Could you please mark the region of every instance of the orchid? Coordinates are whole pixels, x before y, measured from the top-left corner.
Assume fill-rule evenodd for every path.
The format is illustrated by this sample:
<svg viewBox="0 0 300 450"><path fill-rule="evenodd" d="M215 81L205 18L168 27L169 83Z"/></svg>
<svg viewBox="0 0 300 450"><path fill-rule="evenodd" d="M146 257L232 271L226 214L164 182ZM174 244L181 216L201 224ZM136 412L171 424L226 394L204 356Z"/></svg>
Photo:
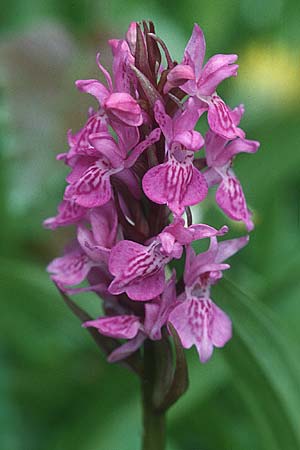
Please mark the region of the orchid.
<svg viewBox="0 0 300 450"><path fill-rule="evenodd" d="M220 241L229 230L226 224L218 228L205 223L194 223L192 207L209 203L207 197L210 189L217 184L216 202L229 218L244 222L249 232L254 227L241 185L231 168L237 153L255 153L260 143L248 139L238 125L244 111L243 105L231 110L216 93L219 83L226 78L237 75L236 55L214 55L202 68L205 52L205 42L202 30L196 24L180 65L172 59L165 43L157 36L152 22L139 24L132 22L124 39L113 39L109 41L113 59L111 76L97 58L97 63L106 81L106 85L96 79L79 80L75 83L79 90L95 97L99 105L96 110L90 109L86 123L78 132L67 132L68 150L56 157L70 168L65 191L56 216L44 221L45 227L52 229L74 225L77 235L66 248L64 255L54 259L46 268L65 301L106 354L109 362L126 365L142 378L145 421L144 450L162 450L164 439L164 413L187 389L187 366L183 350L195 345L202 363L206 363L212 356L214 347L223 347L232 337L231 319L211 300L211 287L221 280L223 271L230 268L224 261L246 245L249 236ZM103 307L95 319L79 308L69 296L91 291ZM192 247L198 240L210 240L208 251L196 254ZM206 111L209 129L204 138L196 128ZM181 265L185 265L183 277L177 269ZM167 61L164 66L161 48Z"/></svg>
<svg viewBox="0 0 300 450"><path fill-rule="evenodd" d="M242 138L237 138L231 141L225 139L209 130L206 135L205 139L206 153L206 160L208 169L204 174L209 185L211 186L216 183L219 184L216 194L216 202L225 213L231 218L238 221L242 220L246 225L248 232L255 228L251 218L251 213L247 207L245 197L240 183L231 168L233 158L239 153L253 153L257 151L259 147L259 142ZM244 107L241 105L233 110L233 122L238 125L244 112Z"/></svg>
<svg viewBox="0 0 300 450"><path fill-rule="evenodd" d="M205 179L202 173L193 166L194 152L200 149L204 144L204 140L199 132L193 130L198 118L197 110L192 99L186 102L184 111L179 111L172 120L166 113L163 105L159 100L155 105L154 112L155 118L161 129L165 137L165 150L167 157L167 162L151 168L145 175L143 179L143 189L146 195L153 201L159 204L167 204L170 209L175 215L180 216L184 213L185 207L197 204L203 200L206 196L208 191Z"/></svg>
<svg viewBox="0 0 300 450"><path fill-rule="evenodd" d="M192 35L185 49L182 63L174 67L168 75L168 82L165 87L165 92L175 86L181 86L183 91L199 100L199 109L203 111L204 109L208 109L208 122L211 129L216 133L225 138L231 139L244 136L244 132L235 125L232 116L232 111L216 93L217 86L225 79L232 76L237 76L238 65L234 64L237 59L237 55L233 54L229 55L218 54L209 59L202 69L206 46L205 40L203 32L199 26L195 24Z"/></svg>
<svg viewBox="0 0 300 450"><path fill-rule="evenodd" d="M210 247L208 251L196 256L191 246L187 246L187 252L184 276L185 286L185 293L181 296L180 301L177 306L173 309L168 319L170 323L174 326L181 340L182 344L185 348L189 348L193 345L196 346L201 362L205 362L211 357L213 350L213 346L219 347L223 347L232 335L231 322L228 316L217 306L213 302L210 298L210 291L211 285L215 284L222 276L222 271L230 268L230 265L222 263L227 259L248 243L248 238L246 237L225 241L218 243L216 237L212 237Z"/></svg>

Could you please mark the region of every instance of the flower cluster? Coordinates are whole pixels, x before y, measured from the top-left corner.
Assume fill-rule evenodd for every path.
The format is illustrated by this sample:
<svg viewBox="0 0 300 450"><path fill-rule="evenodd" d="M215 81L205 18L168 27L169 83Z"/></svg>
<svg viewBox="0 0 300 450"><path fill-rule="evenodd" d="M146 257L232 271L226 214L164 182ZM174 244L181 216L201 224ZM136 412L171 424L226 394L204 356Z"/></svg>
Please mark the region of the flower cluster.
<svg viewBox="0 0 300 450"><path fill-rule="evenodd" d="M52 229L72 224L76 226L76 238L68 247L64 256L54 259L48 267L51 277L65 294L92 291L99 295L103 301L104 316L84 323L84 327L95 327L102 335L123 341L109 356L109 362L118 361L137 351L146 339L162 340L162 329L170 333L171 325L176 331L183 347L196 346L201 362L206 362L212 355L213 347L222 347L232 337L231 320L210 298L210 287L219 281L224 271L231 266L223 262L248 243L248 236L229 240L219 240L228 230L227 226L217 229L205 224L193 224L190 207L204 201L211 187L216 186L216 203L229 218L244 222L248 231L252 230L253 224L241 185L231 167L236 154L243 152L252 153L258 149L259 142L246 139L244 131L238 127L244 111L243 104L231 109L216 93L217 86L226 78L237 75L236 55L214 55L204 65L205 41L201 28L196 23L180 64L173 61L164 42L156 35L153 23L131 24L124 40L109 40L113 56L112 77L102 65L98 54L97 63L105 83L92 79L76 81L79 91L93 95L98 103L96 109L90 109L85 126L76 133L68 132L69 151L56 157L70 167L65 192L56 217L45 220L45 226ZM184 276L179 279L169 265L173 259L180 259L185 256ZM208 239L210 243L208 250L196 256L191 243L201 239ZM199 119L206 114L209 129L204 138L195 128Z"/></svg>

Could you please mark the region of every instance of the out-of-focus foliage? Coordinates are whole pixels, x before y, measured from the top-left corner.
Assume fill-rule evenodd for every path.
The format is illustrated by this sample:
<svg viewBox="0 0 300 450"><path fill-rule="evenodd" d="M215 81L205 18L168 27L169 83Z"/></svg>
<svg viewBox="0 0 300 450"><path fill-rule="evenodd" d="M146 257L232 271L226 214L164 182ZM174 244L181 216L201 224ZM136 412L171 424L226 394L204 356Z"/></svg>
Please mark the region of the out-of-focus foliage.
<svg viewBox="0 0 300 450"><path fill-rule="evenodd" d="M130 20L153 19L161 37L167 41L174 54L179 58L194 22L198 22L204 29L208 44L208 53L239 53L240 76L223 84L221 93L232 106L244 101L246 113L243 124L250 138L261 140L261 148L255 157L239 156L234 169L242 181L249 203L255 211L256 229L252 235L250 245L232 260L231 282L223 280L213 292L215 301L233 317L235 336L223 351L217 351L206 366L200 366L194 351L188 351L191 383L189 391L171 411L169 418L169 449L200 450L295 450L300 447L300 376L299 357L300 331L300 131L300 12L298 0L223 0L200 2L195 0L175 1L136 1L12 0L1 5L0 78L0 175L1 221L0 408L0 450L137 450L141 432L138 380L124 369L108 365L77 321L64 306L44 270L48 261L60 252L71 232L63 230L52 233L41 228L41 221L54 212L63 190L65 169L55 161L55 154L66 148L65 131L69 128L78 129L84 121L89 100L73 88L74 79L97 76L94 60L96 51L104 49L103 58L110 61L104 42L109 38L122 36ZM203 219L216 226L224 224L225 218L217 210L202 210ZM97 315L98 302L93 296L80 298L81 304ZM232 223L232 235L242 234L245 230Z"/></svg>

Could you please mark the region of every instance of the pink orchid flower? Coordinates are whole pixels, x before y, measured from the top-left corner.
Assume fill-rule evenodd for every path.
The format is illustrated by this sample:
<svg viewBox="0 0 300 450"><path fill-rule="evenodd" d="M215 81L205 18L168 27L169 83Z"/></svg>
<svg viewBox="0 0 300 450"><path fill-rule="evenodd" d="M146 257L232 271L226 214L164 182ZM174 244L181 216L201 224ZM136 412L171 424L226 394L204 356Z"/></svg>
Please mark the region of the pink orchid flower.
<svg viewBox="0 0 300 450"><path fill-rule="evenodd" d="M116 362L127 357L136 351L142 345L146 338L153 340L159 340L162 338L161 331L162 327L166 324L169 312L172 305L176 300L175 281L177 273L173 272L172 276L165 285L163 293L161 295L145 305L145 315L144 319L133 314L125 314L107 317L101 317L95 320L88 321L83 324L83 327L93 327L97 329L100 334L118 339L127 339L128 341L120 346L109 355L108 362Z"/></svg>
<svg viewBox="0 0 300 450"><path fill-rule="evenodd" d="M160 139L160 128L155 128L146 139L132 149L128 149L124 143L124 135L121 135L118 144L108 132L95 133L90 136L91 149L89 147L89 155L77 156L72 172L66 177L69 184L66 189L64 199L72 201L85 208L92 208L103 205L109 201L112 197L112 188L110 178L113 175L126 183L131 191L132 195L139 199L140 195L140 190L137 178L133 172L129 170L134 164L143 151ZM134 141L128 140L127 145Z"/></svg>
<svg viewBox="0 0 300 450"><path fill-rule="evenodd" d="M146 301L154 298L162 293L165 283L165 273L164 268L173 258L178 259L182 256L183 244L190 243L195 239L200 239L212 236L226 232L227 228L219 230L206 225L201 225L198 229L190 228L185 228L182 222L173 227L167 227L147 245L142 245L131 241L125 240L118 242L111 252L109 262L109 270L115 277L109 288L109 292L115 295L125 292L131 300Z"/></svg>
<svg viewBox="0 0 300 450"><path fill-rule="evenodd" d="M185 105L184 111L178 113L173 119L166 114L163 104L160 101L156 102L154 112L155 118L161 129L165 137L165 150L167 158L167 162L151 168L145 175L143 179L143 189L146 195L154 202L160 204L166 204L176 216L182 216L186 206L195 205L205 198L208 190L205 178L201 172L193 166L194 152L198 150L204 145L204 141L200 133L193 129L198 119L198 114L192 98Z"/></svg>
<svg viewBox="0 0 300 450"><path fill-rule="evenodd" d="M234 124L231 110L217 94L216 91L217 86L226 78L237 75L238 65L233 63L237 60L237 55L233 54L228 55L220 54L212 56L202 68L206 49L206 45L204 35L199 25L195 24L192 35L185 49L182 63L173 68L168 75L165 87L165 92L169 91L172 87L180 86L182 90L199 101L199 111L208 110L208 122L211 129L216 133L225 138L230 139L237 137L244 137L244 132Z"/></svg>
<svg viewBox="0 0 300 450"><path fill-rule="evenodd" d="M100 275L98 287L103 287L104 279L107 280L107 264L111 248L115 245L117 237L118 225L116 210L112 202L102 206L91 210L89 214L89 219L91 226L90 230L84 227L83 224L78 226L77 233L77 242L70 247L64 256L55 259L48 265L47 269L50 274L52 279L66 292L73 293L79 292L87 288L68 289L68 287L77 285L81 283L87 278L92 269L97 269ZM90 288L95 290L95 285ZM108 280L111 281L111 275Z"/></svg>
<svg viewBox="0 0 300 450"><path fill-rule="evenodd" d="M134 61L126 41L118 41L120 42L110 41L114 56L114 63L113 68L114 72L115 86L114 86L110 75L106 69L100 63L100 54L97 55L97 63L105 78L107 83L107 87L102 83L95 79L80 80L76 81L76 86L80 91L88 93L94 96L99 101L99 109L98 114L108 120L112 124L116 122L135 127L140 126L143 122L143 118L142 111L136 99L134 99L130 93L131 88L130 81L130 66Z"/></svg>
<svg viewBox="0 0 300 450"><path fill-rule="evenodd" d="M206 134L205 140L206 146L206 161L209 169L204 174L209 186L219 184L216 194L216 202L225 213L232 219L242 221L246 224L247 230L251 231L254 227L251 217L252 213L248 210L242 187L231 168L233 158L239 153L243 152L248 153L253 153L257 151L259 147L259 142L242 138L237 138L231 141L227 140L210 130ZM232 117L235 124L238 125L244 112L244 107L241 105L234 109Z"/></svg>
<svg viewBox="0 0 300 450"><path fill-rule="evenodd" d="M231 322L228 316L217 306L213 302L210 298L210 289L211 285L216 283L222 276L222 271L227 269L231 266L222 262L247 244L249 238L247 237L224 241L218 244L216 237L212 237L209 250L196 256L192 247L187 245L185 270L184 274L185 288L185 293L181 296L180 300L169 315L168 321L174 326L181 340L183 347L188 348L195 345L199 354L200 360L203 363L209 360L213 351L213 347L223 347L232 335L232 331Z"/></svg>

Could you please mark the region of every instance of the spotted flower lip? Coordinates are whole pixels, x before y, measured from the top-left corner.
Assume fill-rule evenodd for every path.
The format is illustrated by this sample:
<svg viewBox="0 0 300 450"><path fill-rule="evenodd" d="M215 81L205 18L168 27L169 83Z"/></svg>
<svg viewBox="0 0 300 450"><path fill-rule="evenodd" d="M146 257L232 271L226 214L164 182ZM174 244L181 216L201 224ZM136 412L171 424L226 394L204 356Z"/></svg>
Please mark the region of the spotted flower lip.
<svg viewBox="0 0 300 450"><path fill-rule="evenodd" d="M166 114L163 104L160 101L156 102L154 111L156 120L160 127L165 137L165 149L167 157L167 162L154 167L147 172L143 179L143 189L146 195L153 201L159 204L166 204L176 216L180 216L184 213L185 207L197 204L205 198L208 192L206 181L202 173L193 166L194 152L200 149L203 145L204 141L200 133L193 129L198 119L197 111L194 106L194 102L191 98L186 104L184 111L178 113L173 119Z"/></svg>
<svg viewBox="0 0 300 450"><path fill-rule="evenodd" d="M234 172L231 168L233 158L240 153L255 153L258 149L260 144L256 141L243 138L237 138L233 140L226 139L209 130L205 137L206 159L208 169L204 174L209 186L215 184L219 184L216 194L216 201L220 208L232 219L244 222L249 232L255 227L251 218L252 215L247 206L242 187ZM244 105L239 105L233 112L234 123L238 125L244 112Z"/></svg>
<svg viewBox="0 0 300 450"><path fill-rule="evenodd" d="M161 294L164 288L165 282L165 277L164 268L173 258L180 259L183 251L183 245L190 243L194 240L222 234L227 231L226 227L218 230L203 224L193 227L185 228L181 220L172 225L167 227L147 245L143 245L130 241L124 240L119 242L111 251L109 262L109 270L115 277L108 289L112 294L117 295L125 291L129 298L133 300L142 301L150 300Z"/></svg>
<svg viewBox="0 0 300 450"><path fill-rule="evenodd" d="M109 292L115 295L125 292L131 300L145 301L150 300L161 294L164 288L165 282L165 273L164 269L167 263L173 258L180 259L182 252L182 246L176 242L173 236L168 233L161 233L161 235L156 237L149 245L143 245L133 242L125 240L118 243L112 250L109 261L109 270L114 275L114 279L109 287Z"/></svg>
<svg viewBox="0 0 300 450"><path fill-rule="evenodd" d="M169 315L168 320L176 330L181 340L183 347L189 348L195 345L199 354L200 361L203 363L208 361L212 355L213 351L213 347L222 347L232 338L232 328L231 321L227 315L210 299L210 286L218 281L222 275L222 271L228 269L230 265L222 263L248 243L248 237L244 237L225 241L218 243L216 237L212 237L210 247L206 252L196 255L190 246L187 247L186 262L184 275L185 287L185 294L179 303L175 304L174 308Z"/></svg>
<svg viewBox="0 0 300 450"><path fill-rule="evenodd" d="M90 150L90 155L78 155L71 172L67 177L69 184L65 191L64 200L75 203L85 208L95 208L106 204L112 197L112 188L110 180L111 176L114 175L121 179L125 177L127 184L133 195L138 199L140 195L140 189L134 173L128 170L136 161L142 152L159 140L160 134L160 129L154 129L146 138L132 149L126 149L121 138L118 145L108 133L104 132L92 134L89 139L93 150ZM90 156L92 152L94 156Z"/></svg>

